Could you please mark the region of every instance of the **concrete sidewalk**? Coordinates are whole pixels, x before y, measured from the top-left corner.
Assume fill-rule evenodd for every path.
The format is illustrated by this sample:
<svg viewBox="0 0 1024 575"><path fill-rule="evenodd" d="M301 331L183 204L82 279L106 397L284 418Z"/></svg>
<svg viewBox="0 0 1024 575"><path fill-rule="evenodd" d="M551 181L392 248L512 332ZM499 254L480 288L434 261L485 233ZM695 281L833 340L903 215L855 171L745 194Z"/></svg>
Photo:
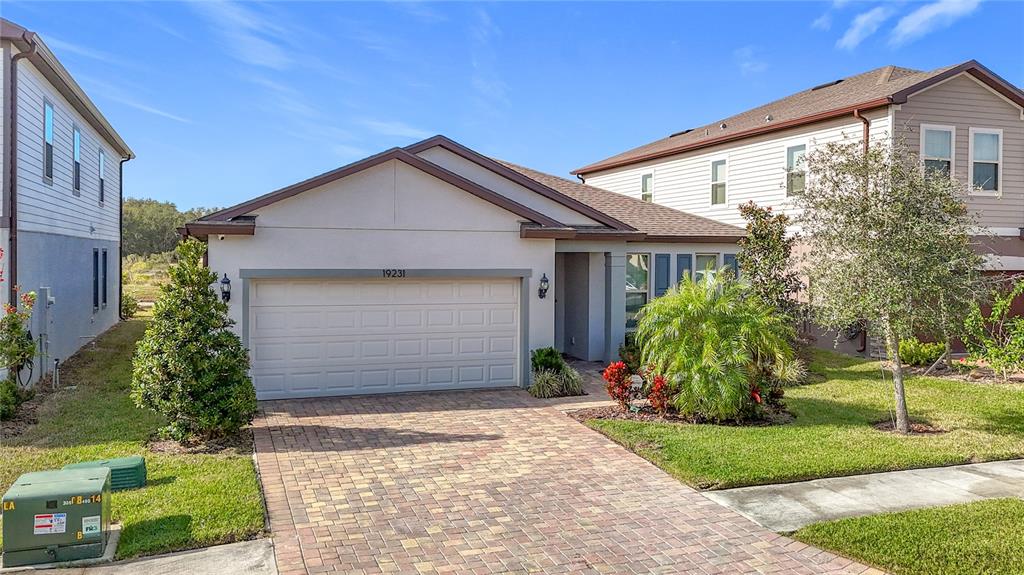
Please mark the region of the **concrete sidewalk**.
<svg viewBox="0 0 1024 575"><path fill-rule="evenodd" d="M804 482L740 488L703 493L707 497L776 532L791 532L809 524L840 518L947 505L1003 497L1024 497L1024 460L1006 461L871 474L823 479Z"/></svg>
<svg viewBox="0 0 1024 575"><path fill-rule="evenodd" d="M24 571L25 575L49 574L58 575L277 575L271 539L257 539L193 550L87 567L38 570Z"/></svg>

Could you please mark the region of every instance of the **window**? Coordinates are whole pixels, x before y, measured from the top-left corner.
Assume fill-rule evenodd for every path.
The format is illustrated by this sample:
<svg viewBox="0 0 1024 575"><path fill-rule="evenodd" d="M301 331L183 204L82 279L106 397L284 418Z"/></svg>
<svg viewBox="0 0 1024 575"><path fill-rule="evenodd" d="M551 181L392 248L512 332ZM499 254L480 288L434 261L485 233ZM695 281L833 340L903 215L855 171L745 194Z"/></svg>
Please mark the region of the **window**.
<svg viewBox="0 0 1024 575"><path fill-rule="evenodd" d="M105 202L105 152L101 149L98 154L98 170L99 202Z"/></svg>
<svg viewBox="0 0 1024 575"><path fill-rule="evenodd" d="M93 254L93 277L92 275L93 283L93 308L95 312L99 307L99 249L94 247Z"/></svg>
<svg viewBox="0 0 1024 575"><path fill-rule="evenodd" d="M716 160L711 162L711 205L718 205L726 203L726 191L727 179L726 172L728 163L724 160Z"/></svg>
<svg viewBox="0 0 1024 575"><path fill-rule="evenodd" d="M646 174L642 176L642 182L641 199L646 202L653 202L653 174Z"/></svg>
<svg viewBox="0 0 1024 575"><path fill-rule="evenodd" d="M44 177L48 182L52 184L53 174L53 126L54 118L52 105L48 102L44 102Z"/></svg>
<svg viewBox="0 0 1024 575"><path fill-rule="evenodd" d="M803 192L805 188L805 183L804 160L806 149L806 144L791 146L786 148L786 186L787 196Z"/></svg>
<svg viewBox="0 0 1024 575"><path fill-rule="evenodd" d="M108 301L108 291L107 287L108 281L108 253L106 249L103 249L101 255L101 297L102 307L106 308Z"/></svg>
<svg viewBox="0 0 1024 575"><path fill-rule="evenodd" d="M1002 159L1002 130L991 129L970 128L970 180L975 189L986 192L999 193L1000 173Z"/></svg>
<svg viewBox="0 0 1024 575"><path fill-rule="evenodd" d="M635 329L637 312L648 302L649 291L650 255L634 253L626 255L626 291L625 300L627 329Z"/></svg>
<svg viewBox="0 0 1024 575"><path fill-rule="evenodd" d="M694 276L695 281L699 281L704 278L705 275L713 275L717 269L718 265L718 254L696 254L696 264Z"/></svg>
<svg viewBox="0 0 1024 575"><path fill-rule="evenodd" d="M926 173L938 173L948 177L952 175L954 162L953 157L955 138L955 128L950 126L937 126L921 124L921 155Z"/></svg>
<svg viewBox="0 0 1024 575"><path fill-rule="evenodd" d="M81 133L78 127L76 125L73 129L73 187L76 192L81 189Z"/></svg>

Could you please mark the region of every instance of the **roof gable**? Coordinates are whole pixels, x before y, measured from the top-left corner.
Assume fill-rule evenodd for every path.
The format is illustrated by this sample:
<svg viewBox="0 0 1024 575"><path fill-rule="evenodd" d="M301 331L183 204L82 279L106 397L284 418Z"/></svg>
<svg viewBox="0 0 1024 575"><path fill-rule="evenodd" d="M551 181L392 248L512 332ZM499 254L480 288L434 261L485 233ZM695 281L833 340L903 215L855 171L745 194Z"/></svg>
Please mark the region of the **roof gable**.
<svg viewBox="0 0 1024 575"><path fill-rule="evenodd" d="M564 227L561 223L539 212L485 188L471 181L400 148L393 148L381 153L269 193L203 217L197 221L228 221L247 214L264 207L392 160L399 161L448 183L466 192L499 206L536 224L553 227Z"/></svg>
<svg viewBox="0 0 1024 575"><path fill-rule="evenodd" d="M817 86L705 126L680 132L575 170L572 174L587 174L673 155L793 127L809 124L879 107L906 102L907 97L961 73L968 73L1017 104L1024 107L1024 93L977 62L973 60L960 64L926 72L892 66L887 66Z"/></svg>

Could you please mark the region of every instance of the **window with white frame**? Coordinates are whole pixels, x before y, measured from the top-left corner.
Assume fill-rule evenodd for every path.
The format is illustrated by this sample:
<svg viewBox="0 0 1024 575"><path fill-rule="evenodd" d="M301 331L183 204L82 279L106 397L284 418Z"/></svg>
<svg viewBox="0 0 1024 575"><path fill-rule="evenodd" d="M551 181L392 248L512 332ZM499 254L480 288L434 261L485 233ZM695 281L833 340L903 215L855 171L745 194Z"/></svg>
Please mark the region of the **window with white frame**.
<svg viewBox="0 0 1024 575"><path fill-rule="evenodd" d="M806 151L806 144L800 144L787 147L786 152L786 188L787 196L803 192L805 188L805 182L804 159Z"/></svg>
<svg viewBox="0 0 1024 575"><path fill-rule="evenodd" d="M636 315L643 306L647 304L649 296L650 272L650 254L642 253L628 253L626 257L626 283L625 305L626 325L627 329L634 329L636 325Z"/></svg>
<svg viewBox="0 0 1024 575"><path fill-rule="evenodd" d="M77 126L73 126L73 188L77 193L81 188L81 134L80 130Z"/></svg>
<svg viewBox="0 0 1024 575"><path fill-rule="evenodd" d="M948 177L953 174L955 141L955 128L950 126L923 125L921 127L921 155L926 173L937 173Z"/></svg>
<svg viewBox="0 0 1024 575"><path fill-rule="evenodd" d="M706 276L713 276L717 270L718 264L718 254L696 254L695 259L694 277L695 281L700 281Z"/></svg>
<svg viewBox="0 0 1024 575"><path fill-rule="evenodd" d="M99 202L102 203L105 201L105 153L101 148L98 153L98 184Z"/></svg>
<svg viewBox="0 0 1024 575"><path fill-rule="evenodd" d="M998 193L1000 188L1002 157L1002 130L996 129L970 128L970 156L969 160L970 180L975 189L985 192Z"/></svg>
<svg viewBox="0 0 1024 575"><path fill-rule="evenodd" d="M54 130L53 126L54 122L54 113L52 105L48 102L44 102L43 121L44 124L43 129L44 140L43 153L43 174L45 179L52 184L53 174L53 157L54 151L53 144Z"/></svg>
<svg viewBox="0 0 1024 575"><path fill-rule="evenodd" d="M653 174L644 174L642 178L641 195L641 199L646 202L653 202Z"/></svg>
<svg viewBox="0 0 1024 575"><path fill-rule="evenodd" d="M715 160L711 162L711 204L714 205L726 204L727 182L727 162L724 158L720 160Z"/></svg>

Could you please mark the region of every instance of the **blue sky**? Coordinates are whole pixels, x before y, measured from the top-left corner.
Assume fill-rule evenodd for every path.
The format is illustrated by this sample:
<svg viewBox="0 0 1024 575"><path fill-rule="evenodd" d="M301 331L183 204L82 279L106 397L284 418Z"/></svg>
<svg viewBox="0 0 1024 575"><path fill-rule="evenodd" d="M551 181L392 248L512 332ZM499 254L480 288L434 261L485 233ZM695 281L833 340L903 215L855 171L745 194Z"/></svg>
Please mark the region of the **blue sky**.
<svg viewBox="0 0 1024 575"><path fill-rule="evenodd" d="M389 148L440 132L486 154L558 174L679 130L707 123L820 83L887 64L927 70L975 58L1017 86L1024 86L1024 2L953 0L915 2L555 3L256 3L252 2L54 3L4 0L1 15L40 33L139 156L126 165L125 195L173 201L181 208L230 205Z"/></svg>

